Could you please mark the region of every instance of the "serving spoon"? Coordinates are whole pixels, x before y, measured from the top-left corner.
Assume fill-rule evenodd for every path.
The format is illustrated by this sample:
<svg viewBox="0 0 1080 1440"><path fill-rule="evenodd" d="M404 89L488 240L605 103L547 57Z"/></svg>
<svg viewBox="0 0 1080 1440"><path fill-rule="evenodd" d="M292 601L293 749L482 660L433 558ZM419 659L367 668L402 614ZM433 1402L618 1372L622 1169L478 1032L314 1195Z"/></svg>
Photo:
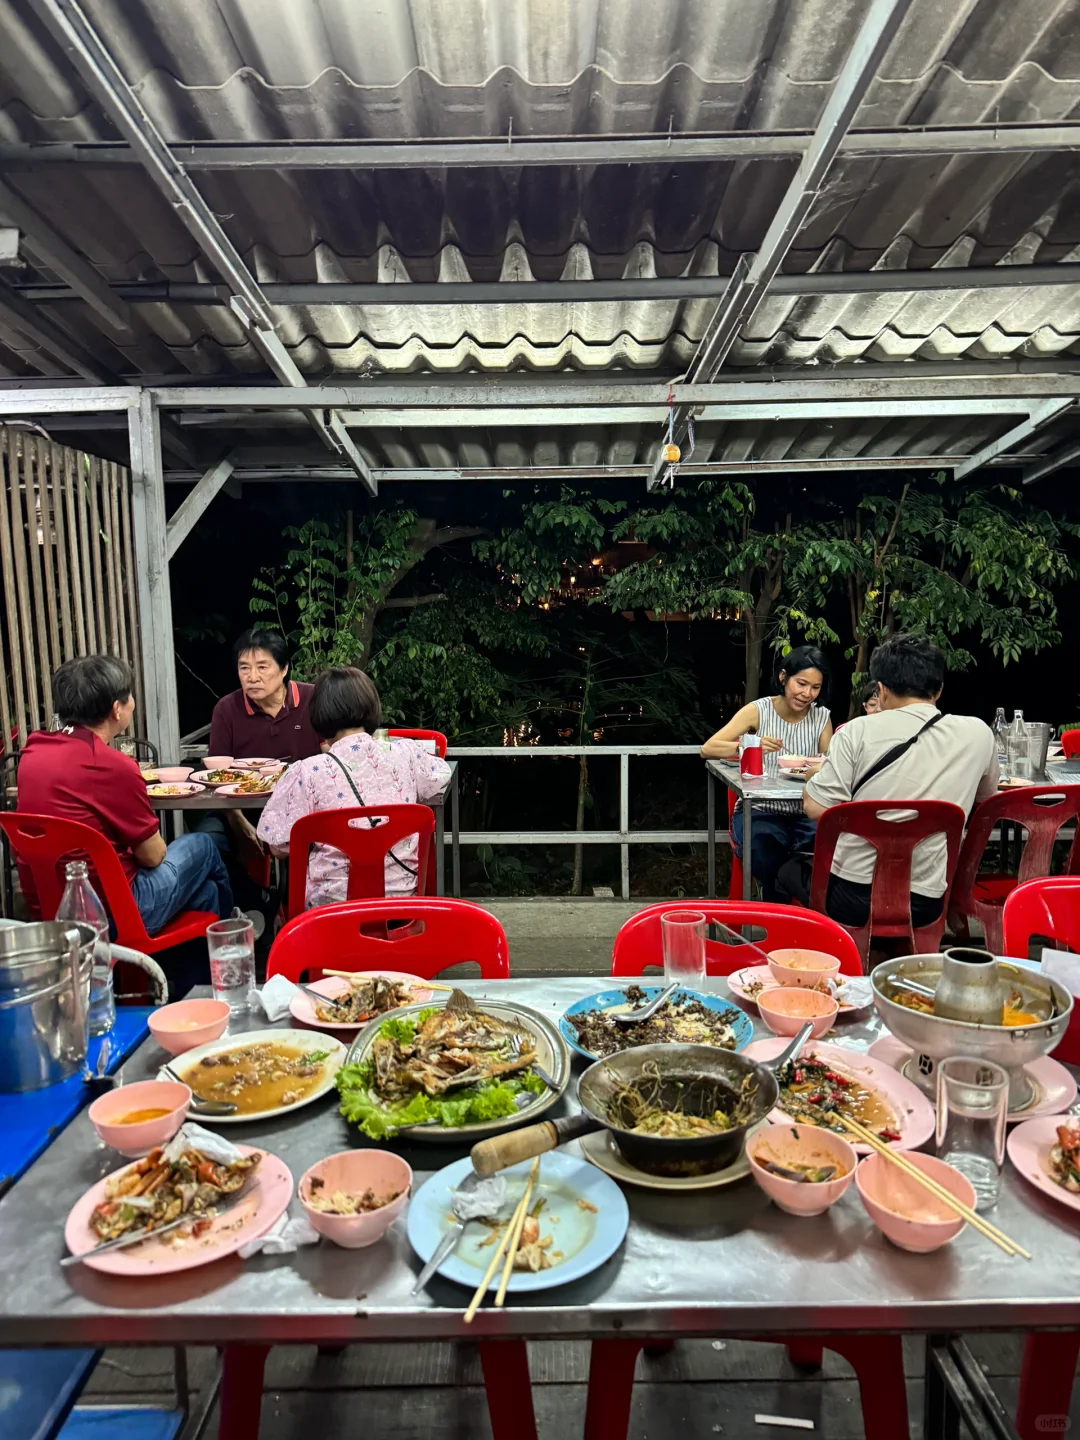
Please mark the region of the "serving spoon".
<svg viewBox="0 0 1080 1440"><path fill-rule="evenodd" d="M237 1105L231 1102L208 1100L192 1091L192 1100L190 1108L192 1113L208 1117L230 1115L237 1112ZM178 1083L187 1084L178 1073L167 1064L163 1064L160 1071Z"/></svg>
<svg viewBox="0 0 1080 1440"><path fill-rule="evenodd" d="M622 1025L634 1025L648 1021L668 1001L675 990L680 988L678 982L674 982L665 986L659 995L653 1001L641 1008L623 1013L611 1013L611 1019L616 1023Z"/></svg>

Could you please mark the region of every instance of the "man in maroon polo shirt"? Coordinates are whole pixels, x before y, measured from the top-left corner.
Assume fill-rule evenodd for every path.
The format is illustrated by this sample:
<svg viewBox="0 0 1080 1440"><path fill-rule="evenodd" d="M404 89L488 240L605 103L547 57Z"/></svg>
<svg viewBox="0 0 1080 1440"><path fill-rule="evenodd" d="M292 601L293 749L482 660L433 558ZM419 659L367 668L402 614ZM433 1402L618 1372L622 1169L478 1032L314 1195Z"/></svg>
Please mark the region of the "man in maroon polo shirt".
<svg viewBox="0 0 1080 1440"><path fill-rule="evenodd" d="M157 934L174 915L185 909L212 911L224 918L232 911L232 896L225 868L209 836L187 833L166 846L146 793L146 784L135 761L112 749L110 742L127 728L133 711L132 672L125 661L109 656L86 656L64 662L52 677L52 692L59 730L31 733L21 757L18 776L19 811L62 818L85 824L104 835L117 853L149 935ZM21 884L32 910L37 911L36 894L29 868L19 861ZM91 881L104 903L108 901L97 875L91 873Z"/></svg>

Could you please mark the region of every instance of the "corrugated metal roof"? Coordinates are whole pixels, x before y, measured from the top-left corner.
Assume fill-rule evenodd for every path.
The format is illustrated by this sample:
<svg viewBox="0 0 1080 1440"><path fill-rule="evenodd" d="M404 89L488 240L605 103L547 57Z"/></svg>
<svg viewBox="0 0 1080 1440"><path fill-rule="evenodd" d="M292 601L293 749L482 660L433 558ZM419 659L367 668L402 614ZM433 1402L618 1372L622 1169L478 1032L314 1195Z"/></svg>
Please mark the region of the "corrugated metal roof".
<svg viewBox="0 0 1080 1440"><path fill-rule="evenodd" d="M519 136L804 129L816 123L868 0L372 0L360 7L351 0L85 0L85 10L168 141ZM789 159L655 165L376 171L212 171L197 176L200 188L259 280L469 280L729 274L740 255L757 247L794 168ZM837 162L787 260L788 271L895 269L1075 260L1080 249L1080 166L1073 154L993 154ZM284 307L277 312L284 342L306 375L478 370L638 369L678 375L690 361L714 303L649 301L622 304ZM1075 115L1080 97L1080 0L916 0L856 118L855 127L1061 121ZM1073 288L768 299L729 358L729 366L815 365L844 361L1074 355L1080 333L1080 294ZM214 279L186 230L141 171L71 167L13 172L6 180L112 281ZM74 302L42 307L115 372L262 373L263 363L225 309L172 302L140 307L131 340L104 332L88 307ZM0 0L0 141L116 138L63 53L22 0ZM12 331L0 328L0 374L62 373L62 368ZM56 279L43 265L28 278Z"/></svg>

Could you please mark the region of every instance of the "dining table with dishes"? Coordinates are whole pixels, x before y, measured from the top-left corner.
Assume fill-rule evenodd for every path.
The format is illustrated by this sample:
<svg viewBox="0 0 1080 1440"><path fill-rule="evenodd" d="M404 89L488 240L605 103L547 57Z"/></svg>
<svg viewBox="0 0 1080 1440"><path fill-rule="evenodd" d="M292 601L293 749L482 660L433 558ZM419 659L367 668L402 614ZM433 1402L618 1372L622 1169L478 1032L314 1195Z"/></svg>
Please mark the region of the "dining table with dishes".
<svg viewBox="0 0 1080 1440"><path fill-rule="evenodd" d="M595 1360L615 1347L689 1337L928 1336L928 1351L967 1332L1075 1328L1080 1317L1069 1258L1080 1226L1080 1128L1074 1072L1051 1055L1072 1022L1070 991L1032 967L974 952L886 961L866 977L839 976L840 963L823 950L760 951L743 940L745 963L726 978L701 972L693 984L661 976L604 983L586 976L461 981L339 969L301 986L275 975L258 994L221 999L199 992L149 1015L150 1037L124 1065L120 1083L70 1124L0 1203L0 1248L19 1257L0 1296L0 1346L119 1344L252 1346L408 1341L590 1339ZM956 1418L947 1405L927 1412L925 1434L945 1436ZM536 1434L523 1411L520 1435Z"/></svg>

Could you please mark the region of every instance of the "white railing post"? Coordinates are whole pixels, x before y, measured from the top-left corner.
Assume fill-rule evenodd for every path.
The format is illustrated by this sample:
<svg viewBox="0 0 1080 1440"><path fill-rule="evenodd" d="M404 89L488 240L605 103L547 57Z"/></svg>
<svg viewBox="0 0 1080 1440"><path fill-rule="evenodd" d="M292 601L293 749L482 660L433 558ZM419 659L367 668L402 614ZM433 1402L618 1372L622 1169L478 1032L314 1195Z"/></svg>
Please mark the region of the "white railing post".
<svg viewBox="0 0 1080 1440"><path fill-rule="evenodd" d="M629 831L629 753L621 753L619 757L620 769L619 797L620 809L620 834L624 837L620 847L621 877L621 893L624 900L630 900L630 866L628 837Z"/></svg>

